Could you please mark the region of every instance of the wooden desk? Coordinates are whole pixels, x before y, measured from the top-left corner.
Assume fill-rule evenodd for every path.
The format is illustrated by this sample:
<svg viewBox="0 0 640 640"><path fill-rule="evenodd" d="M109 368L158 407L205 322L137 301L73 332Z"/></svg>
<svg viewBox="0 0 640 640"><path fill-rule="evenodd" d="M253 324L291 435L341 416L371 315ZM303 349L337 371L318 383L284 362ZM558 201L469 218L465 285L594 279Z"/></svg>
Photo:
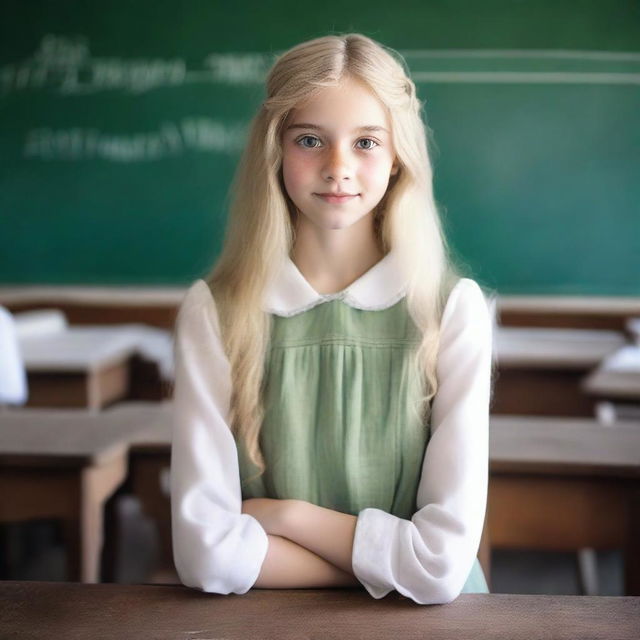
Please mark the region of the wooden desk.
<svg viewBox="0 0 640 640"><path fill-rule="evenodd" d="M68 583L23 582L0 582L0 599L4 605L0 625L1 637L45 637L73 639L150 638L157 640L184 640L270 638L281 640L305 638L376 640L392 638L442 640L459 640L465 638L500 640L531 640L535 638L553 638L557 640L598 639L637 640L640 623L640 598L530 595L464 594L447 605L419 605L393 591L380 601L373 598L363 589L273 590L253 589L242 595L209 594L179 586L167 585L87 585Z"/></svg>
<svg viewBox="0 0 640 640"><path fill-rule="evenodd" d="M21 340L20 346L27 374L29 391L27 407L73 407L99 409L126 396L129 385L129 361L135 351L135 342L127 335L118 331L71 327L62 331Z"/></svg>
<svg viewBox="0 0 640 640"><path fill-rule="evenodd" d="M552 419L521 416L492 416L490 424L490 473L488 513L490 544L492 548L520 548L563 551L571 551L587 547L598 549L622 548L625 555L625 590L628 595L640 595L640 427L635 423L604 427L594 420L559 418Z"/></svg>
<svg viewBox="0 0 640 640"><path fill-rule="evenodd" d="M584 393L581 387L583 377L600 364L603 359L620 348L625 342L625 336L619 332L565 329L498 327L494 337L494 353L497 369L492 402L492 413L558 416L580 416L589 417L594 415L595 400Z"/></svg>
<svg viewBox="0 0 640 640"><path fill-rule="evenodd" d="M61 518L67 550L69 579L96 582L99 578L99 563L102 544L104 504L126 477L128 442L131 435L147 426L143 416L105 412L96 414L77 410L20 409L0 412L0 481L3 490L0 494L0 521L12 522L38 518Z"/></svg>
<svg viewBox="0 0 640 640"><path fill-rule="evenodd" d="M14 313L50 307L54 307L61 310L71 324L118 324L135 322L167 329L173 329L177 308L187 291L188 285L175 287L153 286L53 286L23 285L21 286L0 286L0 303Z"/></svg>
<svg viewBox="0 0 640 640"><path fill-rule="evenodd" d="M566 327L623 331L628 328L628 320L630 316L640 316L640 296L574 296L552 295L506 295L498 297L497 310L502 326L539 327Z"/></svg>
<svg viewBox="0 0 640 640"><path fill-rule="evenodd" d="M27 405L34 407L72 407L98 409L127 397L135 397L158 401L168 396L173 374L172 336L169 331L137 324L127 324L115 326L103 325L86 327L73 326L39 336L28 336L20 339L20 346L28 376L29 394Z"/></svg>
<svg viewBox="0 0 640 640"><path fill-rule="evenodd" d="M604 361L599 367L583 380L582 386L585 392L599 398L634 403L640 403L640 346L628 345L619 350Z"/></svg>

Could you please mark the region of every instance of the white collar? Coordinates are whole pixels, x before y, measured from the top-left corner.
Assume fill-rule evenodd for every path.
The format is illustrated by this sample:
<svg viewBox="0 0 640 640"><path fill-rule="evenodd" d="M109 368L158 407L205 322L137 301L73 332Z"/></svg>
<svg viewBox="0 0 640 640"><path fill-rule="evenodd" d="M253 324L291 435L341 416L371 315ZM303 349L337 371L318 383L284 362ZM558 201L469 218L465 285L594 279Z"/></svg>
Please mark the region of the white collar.
<svg viewBox="0 0 640 640"><path fill-rule="evenodd" d="M397 302L405 295L407 284L402 274L397 252L390 251L377 263L342 291L331 294L321 294L315 291L299 270L290 257L286 257L279 271L266 288L263 300L263 307L266 312L281 316L292 316L312 308L321 303L338 299L355 308L365 310L378 310L388 308Z"/></svg>

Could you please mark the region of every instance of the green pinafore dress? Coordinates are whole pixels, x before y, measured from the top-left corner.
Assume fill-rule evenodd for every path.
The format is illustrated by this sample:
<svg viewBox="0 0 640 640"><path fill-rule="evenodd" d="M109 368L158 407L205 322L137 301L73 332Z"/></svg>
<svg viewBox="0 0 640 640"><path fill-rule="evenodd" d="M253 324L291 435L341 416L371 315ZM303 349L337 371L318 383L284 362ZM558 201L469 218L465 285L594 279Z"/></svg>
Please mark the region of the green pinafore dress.
<svg viewBox="0 0 640 640"><path fill-rule="evenodd" d="M357 309L336 298L289 317L273 315L272 336L265 364L264 404L265 416L260 435L260 443L266 465L266 473L256 478L257 468L249 459L242 442L236 438L242 485L242 499L265 497L280 499L297 499L356 516L363 508L374 507L409 521L416 510L416 499L425 449L430 437L429 429L422 424L414 402L421 391L409 357L421 337L408 312L405 298L385 309L372 311ZM481 566L476 558L462 593L489 593Z"/></svg>

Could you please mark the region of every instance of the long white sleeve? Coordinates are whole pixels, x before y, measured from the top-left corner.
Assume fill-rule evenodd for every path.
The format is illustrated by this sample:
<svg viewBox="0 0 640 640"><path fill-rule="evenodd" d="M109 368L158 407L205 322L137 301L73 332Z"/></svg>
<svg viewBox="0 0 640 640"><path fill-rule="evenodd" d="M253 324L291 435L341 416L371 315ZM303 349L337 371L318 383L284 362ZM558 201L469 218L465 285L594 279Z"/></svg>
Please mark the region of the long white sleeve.
<svg viewBox="0 0 640 640"><path fill-rule="evenodd" d="M431 438L426 448L417 496L417 511L409 521L375 508L366 508L359 513L354 538L352 563L355 575L374 598L382 598L394 589L420 604L441 604L451 602L460 594L477 554L484 521L488 483L488 430L491 360L491 323L488 308L480 287L472 279L461 279L452 290L443 313L437 369L439 388L432 402Z"/></svg>
<svg viewBox="0 0 640 640"><path fill-rule="evenodd" d="M178 311L175 333L175 361L174 419L171 464L171 501L174 562L181 580L186 586L221 594L245 594L256 581L268 549L267 534L258 521L248 514L241 514L242 502L237 447L228 423L231 392L230 366L221 342L217 313L212 295L204 281L198 279L189 289Z"/></svg>

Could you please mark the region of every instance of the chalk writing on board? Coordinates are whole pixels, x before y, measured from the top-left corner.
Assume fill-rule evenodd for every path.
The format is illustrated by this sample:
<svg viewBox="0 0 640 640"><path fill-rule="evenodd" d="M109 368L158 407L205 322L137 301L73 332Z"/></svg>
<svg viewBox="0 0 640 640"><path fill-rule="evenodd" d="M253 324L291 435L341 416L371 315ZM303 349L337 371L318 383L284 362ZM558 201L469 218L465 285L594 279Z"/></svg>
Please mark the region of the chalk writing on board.
<svg viewBox="0 0 640 640"><path fill-rule="evenodd" d="M97 57L91 54L88 40L83 36L70 37L48 34L43 37L35 54L19 62L0 67L0 87L4 93L28 90L47 89L68 95L88 94L109 90L122 90L134 93L142 93L156 88L181 86L189 84L261 84L273 59L272 55L259 53L214 53L206 56L199 68L189 68L185 60L179 57L170 59L150 58Z"/></svg>
<svg viewBox="0 0 640 640"><path fill-rule="evenodd" d="M90 159L100 159L117 162L133 162L148 161L180 155L188 151L236 153L242 148L246 133L246 125L230 125L206 118L193 117L181 119L178 123L166 122L157 130L146 132L119 134L108 133L97 129L76 127L67 129L37 128L30 130L27 135L23 150L23 156L31 158L39 158L43 160L57 160L80 161Z"/></svg>
<svg viewBox="0 0 640 640"><path fill-rule="evenodd" d="M30 90L45 89L64 95L78 95L117 90L139 94L159 88L204 84L241 85L262 84L269 68L280 51L270 54L260 52L216 53L205 55L201 63L188 65L184 58L178 57L167 59L92 55L87 37L81 35L75 36L48 34L43 37L34 53L19 62L0 66L0 92L6 93ZM636 52L571 51L557 50L408 50L400 52L411 67L413 80L420 83L559 84L640 84L638 69L640 55ZM592 65L605 62L616 67L603 72ZM491 69L499 60L501 67ZM487 67L486 61L492 59L491 65Z"/></svg>

